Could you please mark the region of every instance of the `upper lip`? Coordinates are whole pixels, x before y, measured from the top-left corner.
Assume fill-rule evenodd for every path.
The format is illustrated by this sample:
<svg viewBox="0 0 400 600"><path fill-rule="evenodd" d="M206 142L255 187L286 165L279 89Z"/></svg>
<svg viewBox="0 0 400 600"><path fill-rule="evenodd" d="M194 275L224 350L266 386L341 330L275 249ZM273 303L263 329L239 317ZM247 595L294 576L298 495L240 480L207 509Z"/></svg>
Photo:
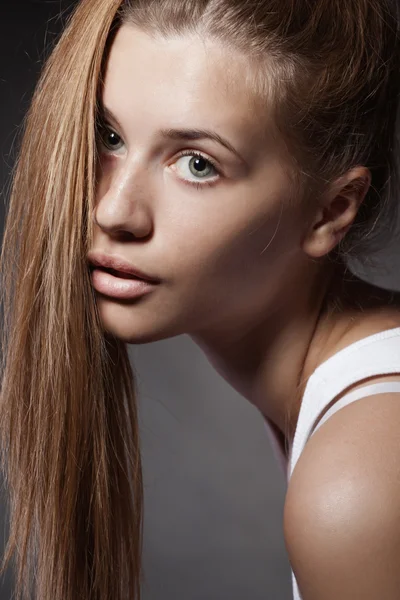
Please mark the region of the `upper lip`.
<svg viewBox="0 0 400 600"><path fill-rule="evenodd" d="M123 273L129 274L153 283L159 283L161 279L145 273L122 258L116 255L108 255L102 252L88 252L88 261L91 266L104 267Z"/></svg>

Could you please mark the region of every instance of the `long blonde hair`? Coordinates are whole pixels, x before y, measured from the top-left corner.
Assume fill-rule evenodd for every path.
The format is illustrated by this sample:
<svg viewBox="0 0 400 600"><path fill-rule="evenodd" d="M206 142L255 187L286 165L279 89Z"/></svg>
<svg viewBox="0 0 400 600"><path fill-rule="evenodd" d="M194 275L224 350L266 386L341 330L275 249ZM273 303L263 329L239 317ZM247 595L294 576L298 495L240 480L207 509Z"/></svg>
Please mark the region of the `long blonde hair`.
<svg viewBox="0 0 400 600"><path fill-rule="evenodd" d="M86 262L93 235L91 216L95 207L96 123L99 110L99 88L107 55L114 32L125 20L165 35L195 30L213 36L246 52L256 62L268 57L268 74L276 92L274 108L278 125L299 165L302 176L321 184L358 163L367 165L373 173L373 186L346 241L361 243L394 184L393 151L399 81L398 73L399 57L398 25L389 0L353 0L344 4L341 0L81 0L43 72L26 120L24 137L14 175L1 256L3 326L2 331L2 379L0 417L2 463L10 499L10 535L2 567L15 555L17 564L17 595L28 598L32 590L42 600L136 600L140 599L143 497L135 381L125 345L102 330Z"/></svg>
<svg viewBox="0 0 400 600"><path fill-rule="evenodd" d="M96 152L94 135L98 85L106 42L120 1L86 0L80 5L43 71L26 122L25 133L15 174L3 242L1 261L3 311L2 380L0 415L3 467L10 496L11 526L3 567L15 551L18 567L17 594L28 598L34 589L40 600L110 599L139 598L142 498L142 481L134 382L125 344L103 333L93 295L86 260L92 233L90 215L93 210Z"/></svg>

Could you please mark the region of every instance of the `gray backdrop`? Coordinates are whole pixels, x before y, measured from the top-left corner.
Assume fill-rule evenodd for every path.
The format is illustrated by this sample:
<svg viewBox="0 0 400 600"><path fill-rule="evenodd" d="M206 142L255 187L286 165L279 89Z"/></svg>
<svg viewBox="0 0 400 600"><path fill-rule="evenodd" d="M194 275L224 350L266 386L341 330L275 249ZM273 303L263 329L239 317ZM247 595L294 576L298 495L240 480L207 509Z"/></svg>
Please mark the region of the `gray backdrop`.
<svg viewBox="0 0 400 600"><path fill-rule="evenodd" d="M285 488L284 476L273 456L262 418L259 413L225 383L212 369L202 354L186 335L169 340L138 346L130 346L130 354L139 378L141 426L145 490L144 565L146 579L143 588L143 600L289 600L291 596L290 569L282 536L282 519ZM2 0L0 11L0 95L1 108L0 129L0 187L3 192L0 206L2 223L8 181L13 162L13 147L18 128L28 104L46 47L52 43L65 18L59 15L71 5L69 1L21 0ZM385 286L398 287L396 262L397 246L393 245L385 253L380 265L365 276ZM0 591L0 600L11 599L9 575Z"/></svg>

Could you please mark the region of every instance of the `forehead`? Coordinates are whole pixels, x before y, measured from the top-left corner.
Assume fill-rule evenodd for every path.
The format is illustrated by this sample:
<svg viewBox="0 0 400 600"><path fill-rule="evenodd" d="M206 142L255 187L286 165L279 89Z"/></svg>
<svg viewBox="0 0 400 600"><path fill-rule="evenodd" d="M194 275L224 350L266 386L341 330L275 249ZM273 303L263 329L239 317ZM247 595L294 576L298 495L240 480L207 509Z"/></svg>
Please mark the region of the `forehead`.
<svg viewBox="0 0 400 600"><path fill-rule="evenodd" d="M156 35L150 35L126 23L120 28L113 43L107 65L103 95L104 104L114 111L118 110L122 116L128 115L132 118L140 112L140 120L159 120L164 126L166 119L171 126L171 119L177 127L181 125L203 126L247 128L251 132L260 134L260 125L268 126L271 116L265 103L261 103L252 83L252 66L248 57L237 51L210 39L206 39L194 34L166 38Z"/></svg>

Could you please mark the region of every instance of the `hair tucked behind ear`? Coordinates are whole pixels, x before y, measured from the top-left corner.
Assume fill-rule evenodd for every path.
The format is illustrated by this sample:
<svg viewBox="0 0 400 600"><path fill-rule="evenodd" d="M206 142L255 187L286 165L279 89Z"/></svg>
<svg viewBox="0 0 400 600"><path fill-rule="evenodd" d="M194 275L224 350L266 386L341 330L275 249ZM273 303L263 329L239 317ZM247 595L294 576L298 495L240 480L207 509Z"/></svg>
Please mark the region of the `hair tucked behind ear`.
<svg viewBox="0 0 400 600"><path fill-rule="evenodd" d="M9 492L11 513L10 532L3 567L15 556L17 568L17 597L45 600L116 600L139 599L140 559L142 532L142 482L134 381L125 345L102 331L89 276L86 258L92 235L90 218L94 202L95 132L97 89L107 38L120 2L100 0L86 0L81 3L46 66L36 91L26 122L24 138L15 172L3 243L1 260L3 325L2 330L2 380L0 414L2 457L6 485Z"/></svg>

